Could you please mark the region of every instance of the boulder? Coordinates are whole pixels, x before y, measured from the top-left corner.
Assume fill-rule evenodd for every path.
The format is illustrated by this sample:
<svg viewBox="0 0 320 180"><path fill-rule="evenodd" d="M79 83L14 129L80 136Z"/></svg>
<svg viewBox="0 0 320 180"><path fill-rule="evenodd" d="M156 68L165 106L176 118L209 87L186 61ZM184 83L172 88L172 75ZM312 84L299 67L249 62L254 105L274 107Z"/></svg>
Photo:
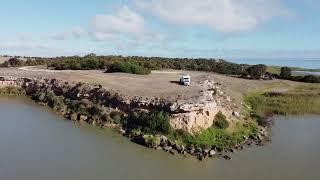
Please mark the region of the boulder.
<svg viewBox="0 0 320 180"><path fill-rule="evenodd" d="M241 116L239 112L233 112L232 115L238 118Z"/></svg>
<svg viewBox="0 0 320 180"><path fill-rule="evenodd" d="M227 155L225 155L222 157L226 160L231 160L231 157Z"/></svg>
<svg viewBox="0 0 320 180"><path fill-rule="evenodd" d="M169 151L173 149L172 146L167 146L162 148L164 149L162 150Z"/></svg>
<svg viewBox="0 0 320 180"><path fill-rule="evenodd" d="M87 121L88 117L83 115L80 115L80 116L79 120L82 121Z"/></svg>
<svg viewBox="0 0 320 180"><path fill-rule="evenodd" d="M78 114L77 113L73 113L70 115L70 119L73 121L77 121L78 119Z"/></svg>
<svg viewBox="0 0 320 180"><path fill-rule="evenodd" d="M210 150L209 152L209 156L212 157L217 153L213 150Z"/></svg>

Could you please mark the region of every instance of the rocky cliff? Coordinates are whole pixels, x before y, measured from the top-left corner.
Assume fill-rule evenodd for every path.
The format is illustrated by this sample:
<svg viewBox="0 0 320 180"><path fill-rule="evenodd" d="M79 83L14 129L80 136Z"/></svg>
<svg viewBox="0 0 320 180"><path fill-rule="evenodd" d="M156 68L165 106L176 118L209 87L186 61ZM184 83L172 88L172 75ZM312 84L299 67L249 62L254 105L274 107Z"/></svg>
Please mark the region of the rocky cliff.
<svg viewBox="0 0 320 180"><path fill-rule="evenodd" d="M220 111L227 115L229 122L238 119L240 114L233 111L230 97L226 96L220 89L218 84L213 81L204 81L200 83L203 90L199 92L199 96L186 100L168 101L157 97L151 98L145 98L141 97L124 95L112 90L107 90L98 85L92 85L80 83L72 83L54 79L35 79L7 77L0 77L0 88L11 86L21 88L25 91L26 95L39 102L47 104L67 118L75 120L81 120L104 126L112 124L110 115L113 111L125 114L134 109L146 111L156 110L168 112L170 115L170 123L174 129L181 129L191 133L197 132L203 129L209 128L213 123L215 115ZM67 103L61 103L61 99L68 99Z"/></svg>

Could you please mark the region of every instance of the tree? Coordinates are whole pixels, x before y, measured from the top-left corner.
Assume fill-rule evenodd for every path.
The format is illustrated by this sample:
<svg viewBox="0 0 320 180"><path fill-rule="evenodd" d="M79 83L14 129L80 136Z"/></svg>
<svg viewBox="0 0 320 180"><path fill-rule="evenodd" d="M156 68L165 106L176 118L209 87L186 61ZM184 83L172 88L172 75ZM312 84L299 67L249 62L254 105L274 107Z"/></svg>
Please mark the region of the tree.
<svg viewBox="0 0 320 180"><path fill-rule="evenodd" d="M251 78L255 79L259 79L263 76L265 75L267 68L267 66L262 64L258 64L260 65L255 65L248 67L246 71L247 71L247 72L250 76Z"/></svg>
<svg viewBox="0 0 320 180"><path fill-rule="evenodd" d="M16 67L23 66L24 65L24 61L20 60L17 58L10 58L9 60L4 63L5 67Z"/></svg>
<svg viewBox="0 0 320 180"><path fill-rule="evenodd" d="M289 67L282 67L281 70L280 78L285 79L290 79L292 71Z"/></svg>

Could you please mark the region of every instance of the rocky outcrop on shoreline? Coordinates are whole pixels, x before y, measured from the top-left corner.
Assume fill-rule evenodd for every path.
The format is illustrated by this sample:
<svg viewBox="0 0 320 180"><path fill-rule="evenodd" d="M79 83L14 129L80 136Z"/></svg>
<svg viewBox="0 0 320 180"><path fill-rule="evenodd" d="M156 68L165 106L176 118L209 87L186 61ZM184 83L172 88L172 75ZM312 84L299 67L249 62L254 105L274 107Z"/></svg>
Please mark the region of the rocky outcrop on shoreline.
<svg viewBox="0 0 320 180"><path fill-rule="evenodd" d="M231 105L231 98L225 95L220 89L218 84L213 81L206 80L199 83L203 89L200 93L199 97L193 99L177 101L173 103L170 107L170 111L172 116L171 123L175 129L181 129L188 132L195 133L208 128L212 126L214 118L218 112L222 112L226 116L229 121L233 120L237 120L240 116L240 114L235 115L235 111L232 110Z"/></svg>
<svg viewBox="0 0 320 180"><path fill-rule="evenodd" d="M185 156L189 155L197 157L197 159L202 160L208 157L212 158L213 157L219 157L227 160L231 160L231 154L244 149L244 148L254 146L263 146L268 141L268 134L267 129L263 127L259 127L258 133L252 137L243 137L246 139L242 142L231 146L223 147L215 146L206 148L197 146L191 144L185 146L176 141L171 140L165 136L161 135L155 135L132 134L126 134L126 132L121 132L126 136L130 138L133 141L137 143L148 147L157 150L162 150L169 153L173 155L180 154Z"/></svg>
<svg viewBox="0 0 320 180"><path fill-rule="evenodd" d="M170 115L170 123L174 129L180 129L191 133L198 132L213 125L214 116L220 111L227 115L228 119L231 120L237 119L230 107L227 102L230 97L226 97L219 89L218 85L211 81L204 81L200 83L203 88L199 96L188 100L178 100L174 102L155 97L151 98L132 96L121 94L114 90L107 90L98 85L92 85L80 83L71 83L55 79L34 79L26 78L4 77L0 77L0 87L10 86L23 88L28 96L39 96L37 97L32 97L42 101L45 99L38 94L42 91L45 95L48 92L52 92L54 96L61 97L72 100L82 102L82 104L100 104L104 110L109 109L122 112L127 113L133 109L137 109L150 111L155 109L161 111L168 112ZM70 116L69 114L63 114Z"/></svg>
<svg viewBox="0 0 320 180"><path fill-rule="evenodd" d="M159 98L147 98L125 95L112 90L107 90L98 85L92 85L81 83L72 83L55 79L36 79L8 77L0 77L0 88L9 87L14 87L22 89L27 96L39 103L50 107L64 117L70 120L84 122L102 127L119 127L122 133L133 141L151 148L163 150L172 154L189 154L202 159L206 157L220 156L226 159L231 159L225 153L234 151L238 149L242 149L244 145L260 144L266 135L265 131L261 130L256 137L243 137L246 139L243 144L238 144L233 147L227 147L223 149L217 147L203 148L190 145L185 147L179 143L171 140L165 136L149 135L127 131L125 128L121 127L121 117L125 116L132 111L150 111L154 110L161 111L168 113L170 117L170 123L173 128L177 130L181 130L192 134L208 128L212 126L215 115L219 112L223 112L231 121L238 120L241 115L233 110L230 98L221 91L218 84L212 81L207 80L200 83L203 88L199 96L188 100L177 100L173 102Z"/></svg>

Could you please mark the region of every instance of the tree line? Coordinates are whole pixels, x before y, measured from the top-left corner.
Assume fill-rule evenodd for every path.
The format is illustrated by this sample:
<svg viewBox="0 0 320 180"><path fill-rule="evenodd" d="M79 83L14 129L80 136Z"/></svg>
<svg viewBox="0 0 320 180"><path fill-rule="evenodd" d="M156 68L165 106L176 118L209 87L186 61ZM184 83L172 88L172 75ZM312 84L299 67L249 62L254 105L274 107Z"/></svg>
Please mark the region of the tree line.
<svg viewBox="0 0 320 180"><path fill-rule="evenodd" d="M25 61L20 60L17 58L12 58L0 65L3 67L15 67L26 66L47 65L48 68L56 70L104 70L108 73L117 72L121 72L135 74L148 74L153 70L169 69L180 70L200 71L213 72L241 77L251 79L270 79L277 78L305 82L320 83L320 77L312 75L302 76L292 76L290 67L282 67L280 75L274 74L267 72L267 66L263 64L254 65L238 64L219 59L192 58L175 58L153 57L129 56L131 57L115 56L97 56L94 54L90 54L84 57L76 56L49 58L40 58L28 59Z"/></svg>

